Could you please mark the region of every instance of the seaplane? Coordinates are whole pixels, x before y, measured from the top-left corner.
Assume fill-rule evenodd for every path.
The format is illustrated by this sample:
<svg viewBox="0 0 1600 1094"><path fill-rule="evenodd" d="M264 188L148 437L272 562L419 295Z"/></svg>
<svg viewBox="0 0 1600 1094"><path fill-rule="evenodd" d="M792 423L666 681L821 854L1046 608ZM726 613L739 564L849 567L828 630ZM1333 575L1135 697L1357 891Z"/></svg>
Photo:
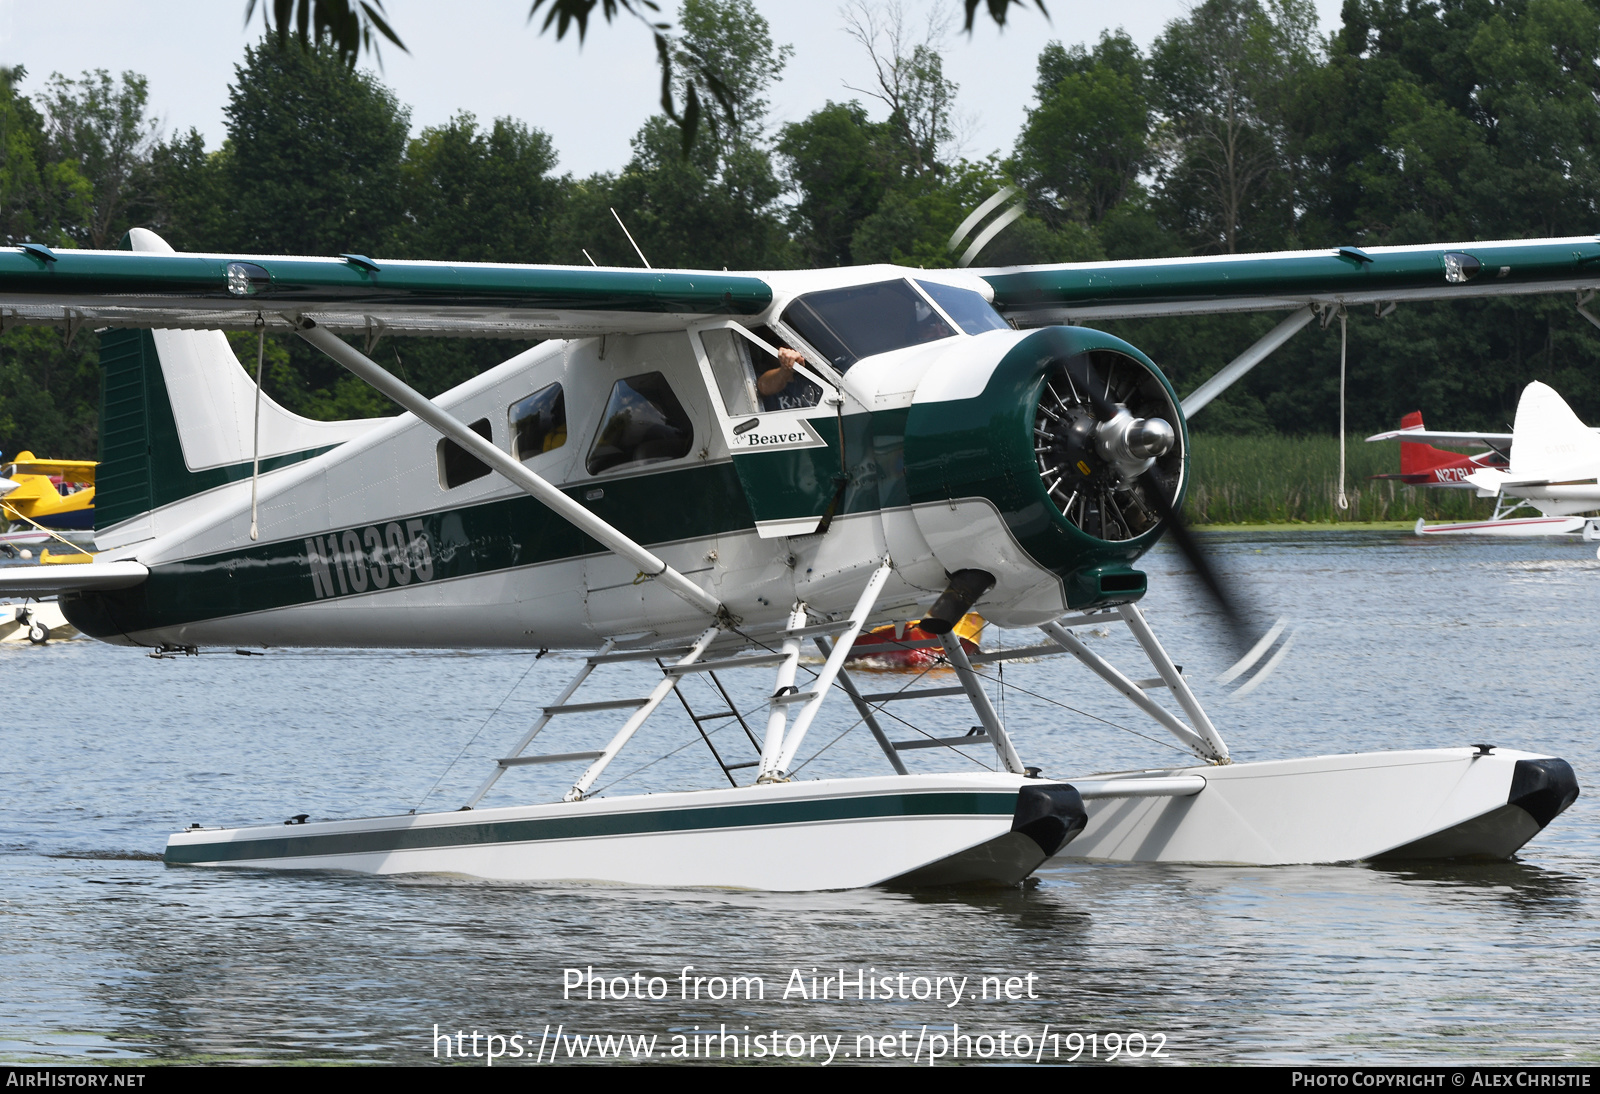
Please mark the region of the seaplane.
<svg viewBox="0 0 1600 1094"><path fill-rule="evenodd" d="M455 264L366 257L176 253L151 231L133 229L122 252L0 247L0 322L100 328L104 399L93 562L0 570L0 593L56 596L71 623L95 639L178 654L206 646L562 648L582 653L575 672L457 810L190 828L169 835L164 858L173 865L460 875L539 882L815 890L881 885L1016 884L1053 856L1105 862L1310 863L1511 856L1576 799L1579 784L1563 759L1491 744L1240 763L1139 607L1149 584L1137 561L1166 535L1186 554L1230 622L1217 641L1240 655L1224 681L1244 692L1289 653L1286 625L1255 629L1180 519L1190 472L1188 418L1299 330L1362 305L1600 289L1600 240L1594 237L983 269L860 268L759 272ZM1090 756L1031 765L988 695L989 665L1049 655L1072 659L1178 742L1193 760L1157 769L1097 773ZM759 707L690 713L707 744L707 789L611 796L599 780L622 752L641 749L687 678L762 673ZM1137 347L1083 324L1103 318L1247 310L1289 312L1274 329L1185 399ZM309 422L271 401L259 383L266 333L296 335L390 398L404 413L376 420ZM378 340L393 334L544 339L435 399L415 391L375 359ZM844 664L861 635L907 619L935 638L953 683L881 693ZM881 769L840 778L800 778L808 736L830 704L873 738ZM889 706L938 694L966 699L972 717L908 738ZM1037 642L968 655L955 625L973 611L999 629L1035 628ZM1153 676L1114 665L1082 631L1124 627ZM552 801L515 801L515 771L576 772ZM626 663L655 682L623 699L593 683ZM222 331L256 331L256 361L235 358Z"/></svg>
<svg viewBox="0 0 1600 1094"><path fill-rule="evenodd" d="M1370 442L1399 440L1401 455L1400 480L1411 485L1472 490L1480 497L1494 499L1495 507L1489 520L1429 525L1420 517L1414 529L1417 535L1471 535L1513 537L1578 534L1591 541L1600 540L1600 518L1588 515L1600 508L1600 432L1584 425L1556 391L1537 380L1522 391L1511 433L1444 431L1426 429L1420 411L1404 416L1399 430L1378 433L1366 439ZM1465 454L1437 449L1429 442L1482 448L1483 453ZM1516 515L1526 507L1539 515Z"/></svg>
<svg viewBox="0 0 1600 1094"><path fill-rule="evenodd" d="M95 480L95 462L39 459L30 451L20 452L12 461L0 464L0 555L16 558L31 558L34 551L55 546L56 552L88 556L93 543Z"/></svg>

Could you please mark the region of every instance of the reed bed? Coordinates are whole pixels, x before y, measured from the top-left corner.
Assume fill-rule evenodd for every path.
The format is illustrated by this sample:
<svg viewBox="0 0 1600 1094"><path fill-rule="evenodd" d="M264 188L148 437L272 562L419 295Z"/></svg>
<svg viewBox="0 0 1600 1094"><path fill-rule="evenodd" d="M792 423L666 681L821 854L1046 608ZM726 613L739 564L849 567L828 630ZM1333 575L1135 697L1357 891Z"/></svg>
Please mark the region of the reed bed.
<svg viewBox="0 0 1600 1094"><path fill-rule="evenodd" d="M1472 490L1411 487L1392 479L1373 479L1374 474L1399 472L1398 443L1365 443L1359 436L1347 439L1345 488L1349 509L1337 508L1339 446L1337 436L1242 436L1198 434L1192 438L1192 475L1184 510L1192 524L1321 523L1484 519L1492 513L1492 500L1477 498Z"/></svg>

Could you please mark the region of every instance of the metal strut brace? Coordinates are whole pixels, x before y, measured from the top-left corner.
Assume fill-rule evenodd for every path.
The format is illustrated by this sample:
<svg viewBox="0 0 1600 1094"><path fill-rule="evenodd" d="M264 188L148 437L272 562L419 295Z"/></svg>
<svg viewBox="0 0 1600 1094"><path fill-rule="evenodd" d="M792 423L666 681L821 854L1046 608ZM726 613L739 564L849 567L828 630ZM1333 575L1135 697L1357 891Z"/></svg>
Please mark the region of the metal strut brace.
<svg viewBox="0 0 1600 1094"><path fill-rule="evenodd" d="M1053 622L1042 625L1040 629L1064 649L1071 653L1131 702L1173 734L1189 749L1202 759L1220 762L1226 754L1217 754L1208 742L1170 712L1146 696L1141 688L1114 666L1102 658L1058 623Z"/></svg>
<svg viewBox="0 0 1600 1094"><path fill-rule="evenodd" d="M848 627L837 636L837 643L827 659L822 670L812 684L810 692L794 696L794 701L805 695L805 703L786 735L775 769L763 768L763 774L782 777L790 768L807 731L821 705L828 695L866 621L873 610L884 586L893 570L892 560L886 556L868 582L851 613Z"/></svg>
<svg viewBox="0 0 1600 1094"><path fill-rule="evenodd" d="M981 680L972 667L957 635L953 630L941 636L944 651L976 713L993 743L1002 766L1010 773L1023 774L1025 770L988 697L983 689Z"/></svg>
<svg viewBox="0 0 1600 1094"><path fill-rule="evenodd" d="M1269 356L1285 342L1311 322L1315 315L1312 307L1308 305L1294 312L1217 373L1180 401L1181 409L1186 419L1191 417Z"/></svg>
<svg viewBox="0 0 1600 1094"><path fill-rule="evenodd" d="M640 573L658 581L685 601L718 619L726 619L726 608L713 596L619 530L599 518L505 452L338 337L306 318L295 319L297 334L432 428L443 434L583 532L636 566Z"/></svg>
<svg viewBox="0 0 1600 1094"><path fill-rule="evenodd" d="M655 688L605 747L600 755L562 799L569 802L582 800L598 777L665 698L678 684L682 677L668 674ZM678 666L688 666L700 659L711 644L721 633L721 627L713 626L701 634L685 657L674 663Z"/></svg>
<svg viewBox="0 0 1600 1094"><path fill-rule="evenodd" d="M787 633L781 647L784 658L778 670L775 689L769 700L769 716L764 736L758 782L780 781L777 772L778 758L782 748L784 731L787 723L787 705L784 701L788 696L797 692L794 682L802 643L801 635ZM796 632L806 627L806 610L803 602L797 601L791 611L787 632Z"/></svg>
<svg viewBox="0 0 1600 1094"><path fill-rule="evenodd" d="M904 775L909 773L906 767L876 719L873 707L865 700L848 672L841 668L838 681L852 701L860 717L867 727L897 774ZM814 640L825 658L831 657L831 645L825 637L818 635Z"/></svg>
<svg viewBox="0 0 1600 1094"><path fill-rule="evenodd" d="M587 658L572 679L549 706L541 709L540 715L529 730L506 757L498 761L494 770L466 803L464 808L471 809L485 796L503 774L512 766L518 766L514 762L549 723L556 714L552 709L562 707L587 679L597 665L595 658ZM615 645L615 638L607 638L600 648L599 657L611 652Z"/></svg>
<svg viewBox="0 0 1600 1094"><path fill-rule="evenodd" d="M1191 725L1208 744L1219 764L1231 763L1228 748L1184 678L1152 631L1138 606L1131 603L1120 606L1117 610L1142 648L1158 673L1189 718Z"/></svg>

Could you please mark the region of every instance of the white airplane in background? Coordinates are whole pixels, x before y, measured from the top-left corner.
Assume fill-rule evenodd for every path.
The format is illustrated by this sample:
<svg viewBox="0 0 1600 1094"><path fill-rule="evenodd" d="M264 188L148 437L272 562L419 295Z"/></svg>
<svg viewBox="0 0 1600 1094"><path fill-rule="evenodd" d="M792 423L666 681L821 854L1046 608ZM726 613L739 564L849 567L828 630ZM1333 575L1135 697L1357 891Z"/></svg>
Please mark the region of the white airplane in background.
<svg viewBox="0 0 1600 1094"><path fill-rule="evenodd" d="M1312 320L1357 304L1600 290L1600 242L1591 237L976 270L864 268L746 273L439 263L366 258L178 254L152 233L135 229L130 252L0 248L0 323L100 328L104 395L93 562L0 568L0 594L57 595L68 619L92 638L177 652L203 645L560 648L593 651L459 811L244 827L196 826L167 839L170 864L798 890L969 881L1016 883L1055 853L1103 861L1283 863L1510 856L1577 798L1577 778L1561 758L1486 745L1239 763L1139 608L1147 577L1132 565L1167 534L1208 583L1237 635L1247 633L1180 515L1190 467L1186 418ZM1182 767L1104 774L1074 756L1077 777L1045 778L1025 764L973 665L1068 655L1179 741L1196 759ZM651 740L648 722L688 676L761 671L761 707L691 714L721 785L692 792L605 795L600 777L623 750ZM366 422L310 423L267 400L220 331L268 329L301 337L409 412ZM1077 320L1251 310L1292 314L1183 401L1146 354ZM546 340L432 400L413 390L369 356L384 333L542 338ZM874 695L844 665L863 628L910 619L939 637L957 683ZM804 780L802 745L828 699L844 726L865 725L891 774ZM889 740L885 704L959 694L971 707L936 732ZM1041 644L967 656L953 626L972 609L1003 628L1038 627ZM647 695L575 698L590 676L624 660L661 669ZM1124 625L1155 675L1126 675L1070 629ZM483 807L502 774L565 771L550 801ZM1289 649L1280 623L1255 640L1225 677L1252 687ZM823 656L815 672L799 663L807 641Z"/></svg>
<svg viewBox="0 0 1600 1094"><path fill-rule="evenodd" d="M1414 529L1418 535L1483 535L1517 537L1581 533L1587 541L1600 538L1600 518L1582 515L1600 509L1600 432L1583 424L1566 403L1550 386L1535 380L1525 388L1519 400L1512 433L1428 430L1422 427L1419 413L1416 426L1376 434L1367 441L1400 440L1402 447L1402 479L1417 485L1475 490L1479 497L1495 499L1495 511L1489 520L1427 526L1421 518ZM1509 456L1506 466L1491 466L1485 456L1471 457L1431 449L1426 442L1481 446ZM1540 517L1516 517L1514 512L1525 507L1539 511Z"/></svg>

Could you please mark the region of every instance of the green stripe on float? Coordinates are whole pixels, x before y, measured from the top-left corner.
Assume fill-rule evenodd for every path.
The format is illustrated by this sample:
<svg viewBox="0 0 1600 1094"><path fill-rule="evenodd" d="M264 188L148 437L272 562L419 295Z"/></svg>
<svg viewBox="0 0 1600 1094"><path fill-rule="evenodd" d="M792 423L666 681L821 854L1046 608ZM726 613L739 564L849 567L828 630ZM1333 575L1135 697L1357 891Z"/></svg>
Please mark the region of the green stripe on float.
<svg viewBox="0 0 1600 1094"><path fill-rule="evenodd" d="M977 816L1009 816L1015 811L1017 792L945 792L823 799L813 801L722 806L507 821L322 835L290 836L199 844L168 845L164 860L171 864L221 863L272 859L379 853L410 850L788 825L877 818L946 815Z"/></svg>

